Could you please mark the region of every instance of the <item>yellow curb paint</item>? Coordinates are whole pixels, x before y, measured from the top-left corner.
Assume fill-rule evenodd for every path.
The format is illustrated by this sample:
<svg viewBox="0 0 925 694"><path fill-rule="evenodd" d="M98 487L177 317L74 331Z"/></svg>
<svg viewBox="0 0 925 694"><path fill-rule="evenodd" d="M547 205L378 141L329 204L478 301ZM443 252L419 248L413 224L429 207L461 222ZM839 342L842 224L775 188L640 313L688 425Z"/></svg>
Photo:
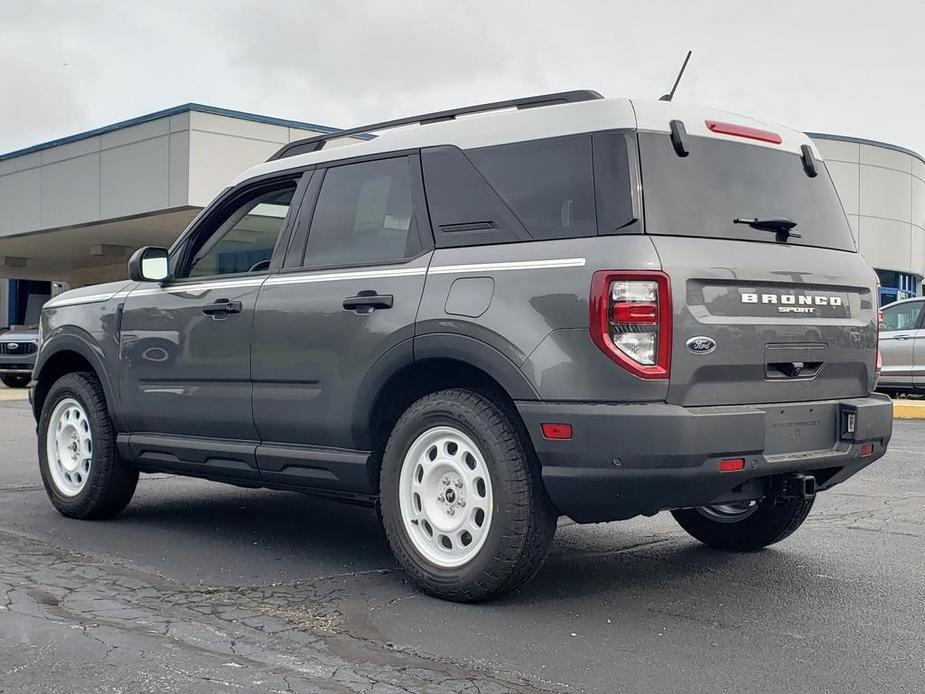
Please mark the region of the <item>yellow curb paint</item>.
<svg viewBox="0 0 925 694"><path fill-rule="evenodd" d="M893 416L897 419L925 419L925 401L915 401L893 400Z"/></svg>

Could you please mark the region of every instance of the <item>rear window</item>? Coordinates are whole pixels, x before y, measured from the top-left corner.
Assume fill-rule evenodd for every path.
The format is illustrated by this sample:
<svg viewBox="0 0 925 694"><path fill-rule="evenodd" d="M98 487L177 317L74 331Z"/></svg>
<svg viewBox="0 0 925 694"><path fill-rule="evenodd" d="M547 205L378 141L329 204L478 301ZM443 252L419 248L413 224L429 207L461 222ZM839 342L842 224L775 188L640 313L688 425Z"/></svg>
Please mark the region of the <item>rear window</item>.
<svg viewBox="0 0 925 694"><path fill-rule="evenodd" d="M824 165L817 163L818 175L811 179L805 172L799 155L758 146L698 137L689 137L689 156L681 158L675 152L667 134L639 133L639 140L647 233L770 242L776 242L776 234L733 222L735 218L786 217L798 223L794 230L802 238L790 237L787 243L852 251L856 251L856 244L834 186Z"/></svg>
<svg viewBox="0 0 925 694"><path fill-rule="evenodd" d="M409 164L406 156L337 166L326 171L310 228L305 259L305 266L317 267L385 263L412 257L421 251L421 243L414 224Z"/></svg>

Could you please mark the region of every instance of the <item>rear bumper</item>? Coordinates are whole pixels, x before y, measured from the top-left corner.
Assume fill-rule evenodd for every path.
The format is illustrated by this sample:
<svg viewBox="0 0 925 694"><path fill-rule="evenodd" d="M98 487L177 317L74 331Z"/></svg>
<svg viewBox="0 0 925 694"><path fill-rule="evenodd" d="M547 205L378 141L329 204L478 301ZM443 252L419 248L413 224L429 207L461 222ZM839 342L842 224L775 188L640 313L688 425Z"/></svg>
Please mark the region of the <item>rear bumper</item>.
<svg viewBox="0 0 925 694"><path fill-rule="evenodd" d="M673 508L689 507L764 496L770 478L789 473L812 473L822 491L855 474L884 454L892 432L892 403L887 396L874 394L864 398L783 404L688 408L663 403L641 404L581 404L520 401L516 404L531 436L542 468L543 480L549 495L562 513L581 523L623 519ZM569 440L547 440L540 431L543 423L571 423L574 436ZM740 472L719 473L719 460L727 458L744 458L747 466ZM854 433L846 433L845 416L854 414ZM862 444L873 444L872 453L861 457Z"/></svg>

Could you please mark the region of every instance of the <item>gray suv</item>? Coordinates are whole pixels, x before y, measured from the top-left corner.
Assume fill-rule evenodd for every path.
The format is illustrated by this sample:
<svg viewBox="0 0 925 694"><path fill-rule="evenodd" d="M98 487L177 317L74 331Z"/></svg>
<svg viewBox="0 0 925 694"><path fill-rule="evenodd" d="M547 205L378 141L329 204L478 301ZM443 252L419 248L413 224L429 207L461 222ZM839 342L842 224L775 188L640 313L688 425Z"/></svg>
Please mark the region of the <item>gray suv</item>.
<svg viewBox="0 0 925 694"><path fill-rule="evenodd" d="M33 326L6 330L0 333L0 382L10 388L24 388L29 384L37 353L39 337L37 329Z"/></svg>
<svg viewBox="0 0 925 694"><path fill-rule="evenodd" d="M461 602L489 598L524 583L541 568L560 515L586 524L670 511L687 532L708 545L730 550L753 550L787 538L808 516L816 492L834 487L883 455L891 435L891 402L873 392L877 377L876 276L860 254L824 163L805 134L729 114L668 103L604 99L594 92L576 91L433 113L294 142L234 180L169 249L143 248L130 260L128 281L69 291L45 305L33 397L42 476L51 501L64 515L81 518L113 517L130 502L140 472L172 472L252 487L295 490L377 507L394 554L413 580L430 594ZM344 146L328 146L347 135L364 138Z"/></svg>

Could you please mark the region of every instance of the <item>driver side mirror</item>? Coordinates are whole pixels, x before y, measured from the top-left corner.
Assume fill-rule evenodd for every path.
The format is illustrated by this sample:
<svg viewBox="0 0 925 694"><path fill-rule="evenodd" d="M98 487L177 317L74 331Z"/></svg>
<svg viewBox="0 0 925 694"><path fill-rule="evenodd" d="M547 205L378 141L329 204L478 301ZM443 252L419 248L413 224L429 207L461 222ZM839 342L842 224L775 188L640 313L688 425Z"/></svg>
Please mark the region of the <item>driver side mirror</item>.
<svg viewBox="0 0 925 694"><path fill-rule="evenodd" d="M139 282L159 282L165 280L169 275L168 251L164 248L154 247L142 247L131 256L128 266L130 279Z"/></svg>

